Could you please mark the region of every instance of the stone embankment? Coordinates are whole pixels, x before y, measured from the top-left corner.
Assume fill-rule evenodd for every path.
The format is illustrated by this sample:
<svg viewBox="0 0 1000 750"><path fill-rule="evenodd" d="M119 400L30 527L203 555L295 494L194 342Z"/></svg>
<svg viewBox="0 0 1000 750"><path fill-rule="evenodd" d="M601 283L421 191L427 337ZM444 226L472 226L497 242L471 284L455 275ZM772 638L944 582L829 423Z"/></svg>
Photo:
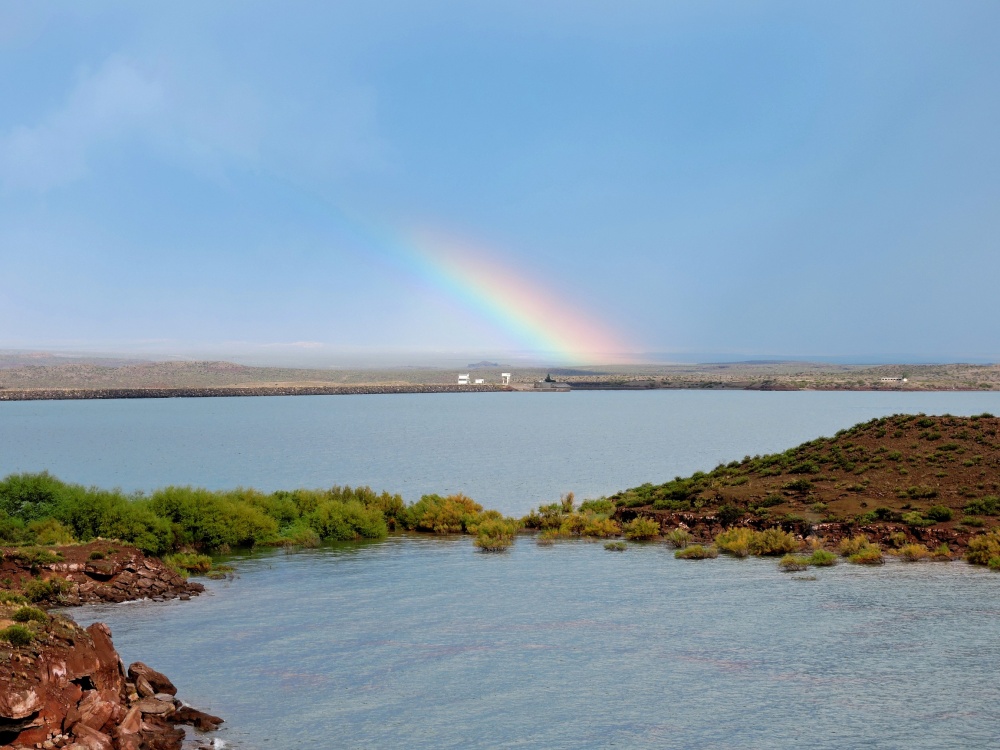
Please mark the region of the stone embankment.
<svg viewBox="0 0 1000 750"><path fill-rule="evenodd" d="M350 386L267 386L180 388L104 388L90 389L84 388L48 389L0 389L0 401L58 400L172 398L331 395L406 394L423 393L494 392L514 390L508 387L493 385L376 385Z"/></svg>
<svg viewBox="0 0 1000 750"><path fill-rule="evenodd" d="M65 616L48 616L45 623L31 622L31 642L24 645L0 645L0 742L4 748L20 748L84 750L181 750L186 734L178 725L186 724L205 732L217 729L223 720L192 708L176 698L177 690L166 676L137 661L126 669L113 645L109 628L98 622L84 629ZM1 606L0 628L11 625L14 606Z"/></svg>

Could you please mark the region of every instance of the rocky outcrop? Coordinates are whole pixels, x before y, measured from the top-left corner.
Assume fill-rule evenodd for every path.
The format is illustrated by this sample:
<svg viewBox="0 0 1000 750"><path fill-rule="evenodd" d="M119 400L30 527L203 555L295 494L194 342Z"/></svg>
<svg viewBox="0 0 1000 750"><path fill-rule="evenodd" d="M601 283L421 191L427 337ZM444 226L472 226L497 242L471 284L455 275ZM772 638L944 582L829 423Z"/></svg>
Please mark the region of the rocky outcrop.
<svg viewBox="0 0 1000 750"><path fill-rule="evenodd" d="M4 577L11 579L13 591L21 590L32 580L60 579L62 593L51 602L71 606L92 603L114 603L143 599L163 600L176 598L187 599L204 591L203 584L188 581L157 558L146 557L140 550L121 543L96 541L85 545L66 546L58 548L55 554L60 560L39 562L37 558L14 549L7 549L0 564ZM91 559L99 555L101 559Z"/></svg>
<svg viewBox="0 0 1000 750"><path fill-rule="evenodd" d="M19 647L0 642L0 742L4 748L68 748L72 750L180 750L186 734L178 725L187 724L205 732L217 729L223 720L186 705L175 697L177 690L166 676L138 661L125 670L106 626L98 622L84 629L65 616L52 616L43 622L30 621L31 643ZM0 628L10 625L14 607L0 607Z"/></svg>

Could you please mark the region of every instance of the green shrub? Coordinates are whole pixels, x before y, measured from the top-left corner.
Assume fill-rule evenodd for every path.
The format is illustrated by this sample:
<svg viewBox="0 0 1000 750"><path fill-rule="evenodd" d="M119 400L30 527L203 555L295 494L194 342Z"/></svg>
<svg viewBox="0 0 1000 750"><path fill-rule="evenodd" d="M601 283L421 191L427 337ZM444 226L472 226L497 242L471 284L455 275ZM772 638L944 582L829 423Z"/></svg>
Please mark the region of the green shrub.
<svg viewBox="0 0 1000 750"><path fill-rule="evenodd" d="M22 595L12 591L4 590L0 590L0 604L5 604L9 605L14 604L26 604L28 600Z"/></svg>
<svg viewBox="0 0 1000 750"><path fill-rule="evenodd" d="M30 602L37 603L42 602L57 603L61 600L62 596L68 589L70 584L65 579L55 577L47 579L33 579L27 582L23 589L24 595Z"/></svg>
<svg viewBox="0 0 1000 750"><path fill-rule="evenodd" d="M357 500L343 502L336 500L324 500L306 519L307 523L323 540L348 541L363 539L380 539L388 536L388 527L383 514L377 508L367 507ZM463 518L458 528L462 531L466 523L475 517ZM438 516L438 524L448 524L446 516ZM441 530L436 533L447 533Z"/></svg>
<svg viewBox="0 0 1000 750"><path fill-rule="evenodd" d="M31 621L35 621L44 623L48 621L48 616L43 610L29 606L23 606L13 613L12 619L16 622L23 623Z"/></svg>
<svg viewBox="0 0 1000 750"><path fill-rule="evenodd" d="M807 479L802 478L783 484L782 489L793 491L800 494L807 494L813 487L813 483Z"/></svg>
<svg viewBox="0 0 1000 750"><path fill-rule="evenodd" d="M906 497L914 499L924 499L935 498L938 494L937 490L931 487L923 485L913 486L897 492L900 497Z"/></svg>
<svg viewBox="0 0 1000 750"><path fill-rule="evenodd" d="M914 511L903 514L902 519L903 522L910 526L917 527L925 527L933 525L934 521L926 518L918 511Z"/></svg>
<svg viewBox="0 0 1000 750"><path fill-rule="evenodd" d="M838 546L838 550L841 556L850 558L849 557L871 547L873 543L865 536L860 534L852 537L846 537L841 540Z"/></svg>
<svg viewBox="0 0 1000 750"><path fill-rule="evenodd" d="M675 558L682 559L703 559L714 558L718 556L718 550L714 547L704 547L700 545L693 545L678 549L674 553Z"/></svg>
<svg viewBox="0 0 1000 750"><path fill-rule="evenodd" d="M939 547L934 550L933 555L933 559L950 561L952 558L952 554L948 544L943 542Z"/></svg>
<svg viewBox="0 0 1000 750"><path fill-rule="evenodd" d="M59 545L70 544L75 541L72 531L53 517L31 521L27 525L26 530L34 539L37 544L44 545Z"/></svg>
<svg viewBox="0 0 1000 750"><path fill-rule="evenodd" d="M755 532L749 528L739 527L733 527L722 532L715 537L715 545L721 551L740 558L746 557L750 554L751 542L754 536Z"/></svg>
<svg viewBox="0 0 1000 750"><path fill-rule="evenodd" d="M313 548L317 547L321 544L321 539L317 531L310 526L307 519L299 519L292 524L281 529L277 540L277 544L287 547L295 546L293 547Z"/></svg>
<svg viewBox="0 0 1000 750"><path fill-rule="evenodd" d="M616 536L622 533L621 527L617 522L612 519L595 516L586 519L583 527L580 532L582 536L601 538Z"/></svg>
<svg viewBox="0 0 1000 750"><path fill-rule="evenodd" d="M792 533L786 532L777 527L773 527L754 534L750 544L750 553L757 556L766 556L781 555L795 551L801 547L800 543Z"/></svg>
<svg viewBox="0 0 1000 750"><path fill-rule="evenodd" d="M783 503L787 500L782 496L778 494L771 494L756 502L756 507L761 508L766 508L775 506Z"/></svg>
<svg viewBox="0 0 1000 750"><path fill-rule="evenodd" d="M1000 557L1000 532L995 530L988 533L971 538L968 544L966 555L967 561L972 564L984 565L988 564L990 559L994 557Z"/></svg>
<svg viewBox="0 0 1000 750"><path fill-rule="evenodd" d="M617 542L608 542L604 544L604 549L610 551L625 551L627 548L627 543L619 541Z"/></svg>
<svg viewBox="0 0 1000 750"><path fill-rule="evenodd" d="M212 559L207 555L195 553L189 553L181 552L165 556L162 561L169 567L182 574L192 573L197 574L204 574L209 572L212 568Z"/></svg>
<svg viewBox="0 0 1000 750"><path fill-rule="evenodd" d="M609 515L613 513L615 509L615 503L607 498L585 500L579 507L579 513L591 513Z"/></svg>
<svg viewBox="0 0 1000 750"><path fill-rule="evenodd" d="M900 546L899 553L900 558L906 561L913 562L925 559L931 554L925 545L916 543Z"/></svg>
<svg viewBox="0 0 1000 750"><path fill-rule="evenodd" d="M687 530L679 527L672 530L665 535L667 542L673 546L680 549L687 547L691 539L691 533Z"/></svg>
<svg viewBox="0 0 1000 750"><path fill-rule="evenodd" d="M809 565L824 567L836 565L837 560L837 556L833 553L826 550L818 549L813 551L811 555L807 559Z"/></svg>
<svg viewBox="0 0 1000 750"><path fill-rule="evenodd" d="M964 512L971 515L987 515L991 516L1000 515L1000 497L994 496L987 496L965 505Z"/></svg>
<svg viewBox="0 0 1000 750"><path fill-rule="evenodd" d="M715 515L720 524L724 526L731 526L743 517L744 511L731 504L724 504L716 511Z"/></svg>
<svg viewBox="0 0 1000 750"><path fill-rule="evenodd" d="M99 550L94 550L88 555L88 559L93 561L106 559L105 553Z"/></svg>
<svg viewBox="0 0 1000 750"><path fill-rule="evenodd" d="M422 496L419 501L408 508L404 518L404 526L410 530L427 531L441 534L465 532L469 522L474 521L483 510L482 506L466 496L459 494L444 497L434 494Z"/></svg>
<svg viewBox="0 0 1000 750"><path fill-rule="evenodd" d="M34 635L30 629L20 624L14 624L0 631L0 640L6 641L14 647L22 647L30 645L34 639Z"/></svg>
<svg viewBox="0 0 1000 750"><path fill-rule="evenodd" d="M654 539L660 534L660 525L656 520L640 516L635 518L630 521L625 523L623 527L623 532L626 539L637 541Z"/></svg>
<svg viewBox="0 0 1000 750"><path fill-rule="evenodd" d="M928 518L936 522L947 522L952 520L954 514L952 509L945 506L938 505L928 508L923 514Z"/></svg>

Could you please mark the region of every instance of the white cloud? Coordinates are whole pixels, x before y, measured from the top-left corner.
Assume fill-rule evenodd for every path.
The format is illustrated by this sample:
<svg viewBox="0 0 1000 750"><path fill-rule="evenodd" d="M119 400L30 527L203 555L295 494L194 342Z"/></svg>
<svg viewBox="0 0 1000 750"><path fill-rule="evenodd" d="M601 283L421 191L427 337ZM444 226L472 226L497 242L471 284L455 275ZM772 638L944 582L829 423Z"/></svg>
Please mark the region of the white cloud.
<svg viewBox="0 0 1000 750"><path fill-rule="evenodd" d="M82 72L63 106L32 127L19 126L0 137L0 179L6 189L26 189L40 192L73 182L86 174L88 158L92 151L103 144L147 126L165 111L166 99L162 86L125 60L111 59L95 72Z"/></svg>

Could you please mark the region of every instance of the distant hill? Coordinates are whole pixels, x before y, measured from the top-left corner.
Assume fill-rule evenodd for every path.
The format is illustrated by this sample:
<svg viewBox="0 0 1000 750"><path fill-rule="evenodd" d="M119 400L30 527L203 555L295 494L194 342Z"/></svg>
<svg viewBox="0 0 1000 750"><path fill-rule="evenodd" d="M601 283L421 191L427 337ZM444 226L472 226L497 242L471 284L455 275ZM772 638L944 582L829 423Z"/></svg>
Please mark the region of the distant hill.
<svg viewBox="0 0 1000 750"><path fill-rule="evenodd" d="M726 526L733 525L769 526L777 524L805 532L825 529L839 536L859 527L903 530L919 538L955 541L961 544L979 530L1000 527L1000 419L990 415L972 417L896 415L859 424L830 438L821 437L781 453L751 457L658 485L648 484L618 493L612 497L619 509L650 515L686 519L688 525Z"/></svg>

